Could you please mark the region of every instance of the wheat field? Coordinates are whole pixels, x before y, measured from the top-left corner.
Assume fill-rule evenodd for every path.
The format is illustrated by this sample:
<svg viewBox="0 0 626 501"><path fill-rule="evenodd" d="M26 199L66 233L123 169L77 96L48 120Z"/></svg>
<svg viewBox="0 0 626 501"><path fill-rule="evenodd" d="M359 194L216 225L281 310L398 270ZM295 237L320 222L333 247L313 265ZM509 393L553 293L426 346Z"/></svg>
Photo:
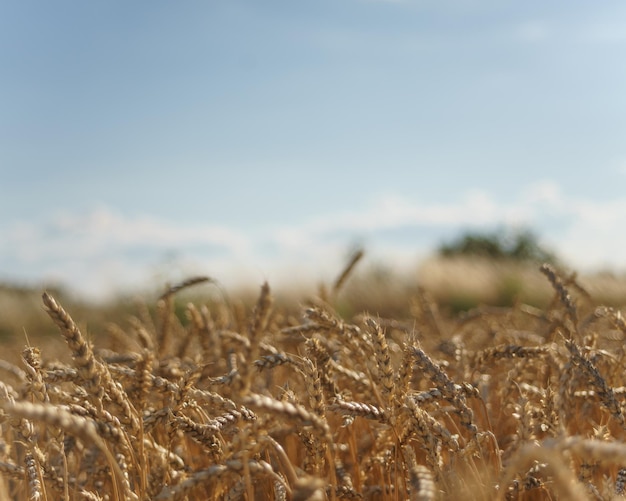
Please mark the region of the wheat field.
<svg viewBox="0 0 626 501"><path fill-rule="evenodd" d="M543 308L519 301L510 307L479 307L463 313L445 314L427 290L419 289L408 299L410 315L400 318L359 311L348 318L337 311L335 298L359 257L355 257L328 291L322 290L293 311L283 307L265 283L251 308L227 297L180 305L180 293L212 280L201 276L167 288L154 305L138 305L136 313L117 323L108 323L106 335L91 339L51 293L43 292L42 303L58 335L41 346L27 344L18 363L0 359L0 498L20 500L318 500L353 499L376 500L487 500L619 499L626 491L625 396L624 375L626 323L616 307L598 305L578 280L544 264L540 272L552 292ZM64 343L66 357L55 355Z"/></svg>

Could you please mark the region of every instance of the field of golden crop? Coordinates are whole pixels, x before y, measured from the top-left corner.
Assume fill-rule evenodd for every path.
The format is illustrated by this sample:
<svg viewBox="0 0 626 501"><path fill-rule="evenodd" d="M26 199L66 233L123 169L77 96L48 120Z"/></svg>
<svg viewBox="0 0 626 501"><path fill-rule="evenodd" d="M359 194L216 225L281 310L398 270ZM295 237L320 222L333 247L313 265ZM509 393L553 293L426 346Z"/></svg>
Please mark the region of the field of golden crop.
<svg viewBox="0 0 626 501"><path fill-rule="evenodd" d="M618 307L623 298L623 283L606 276L590 284L551 267L484 269L484 263L450 263L446 275L432 262L422 271L420 284L393 284L391 279L349 277L350 265L332 285L297 299L263 284L252 302L247 296L230 296L206 276L168 287L152 302L128 301L99 309L65 299L55 292L12 291L0 296L0 339L4 351L0 365L0 500L167 500L268 499L463 500L618 499L626 492L625 344L626 324ZM201 288L212 293L190 295Z"/></svg>

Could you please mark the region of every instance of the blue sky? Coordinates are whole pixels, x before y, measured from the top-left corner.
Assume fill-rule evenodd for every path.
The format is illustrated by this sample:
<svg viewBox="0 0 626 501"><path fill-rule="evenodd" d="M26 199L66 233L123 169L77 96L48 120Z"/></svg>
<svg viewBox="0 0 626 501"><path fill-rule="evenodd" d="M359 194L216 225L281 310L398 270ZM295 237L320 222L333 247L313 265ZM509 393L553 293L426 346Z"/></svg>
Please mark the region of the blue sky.
<svg viewBox="0 0 626 501"><path fill-rule="evenodd" d="M7 1L0 3L0 279L28 283L53 279L94 297L191 272L209 273L227 284L245 278L252 282L332 276L352 244L364 243L372 258L410 267L462 229L517 225L530 226L574 267L584 270L607 266L624 268L626 200L623 194L626 180L626 6L625 2L447 0L186 1L88 2Z"/></svg>

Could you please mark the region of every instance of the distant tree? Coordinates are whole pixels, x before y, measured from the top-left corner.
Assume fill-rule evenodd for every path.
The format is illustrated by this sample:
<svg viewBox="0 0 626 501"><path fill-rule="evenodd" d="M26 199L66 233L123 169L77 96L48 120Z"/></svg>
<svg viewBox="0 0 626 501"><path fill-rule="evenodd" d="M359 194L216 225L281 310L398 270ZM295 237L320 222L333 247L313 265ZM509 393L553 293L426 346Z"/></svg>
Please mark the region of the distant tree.
<svg viewBox="0 0 626 501"><path fill-rule="evenodd" d="M512 260L522 262L532 262L558 264L558 258L553 252L545 248L540 244L536 235L528 229L513 231L500 230L486 233L468 232L451 242L442 244L438 250L438 254L445 257L462 256L479 256L497 260Z"/></svg>

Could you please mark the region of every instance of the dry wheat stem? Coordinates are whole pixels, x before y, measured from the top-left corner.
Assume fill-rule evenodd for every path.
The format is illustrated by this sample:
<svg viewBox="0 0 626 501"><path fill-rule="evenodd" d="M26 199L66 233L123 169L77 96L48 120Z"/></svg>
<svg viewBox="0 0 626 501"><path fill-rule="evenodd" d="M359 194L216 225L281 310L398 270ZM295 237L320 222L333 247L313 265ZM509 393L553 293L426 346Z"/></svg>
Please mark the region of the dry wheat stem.
<svg viewBox="0 0 626 501"><path fill-rule="evenodd" d="M166 290L155 309L139 303L139 312L120 328L108 318L101 328L90 322L96 345L95 349L70 316L50 294L43 294L46 310L63 335L73 360L68 364L46 359L49 347L33 344L22 351L21 367L0 361L5 380L0 382L0 498L29 499L247 499L315 500L335 497L366 500L486 498L515 499L612 499L626 491L626 463L623 368L626 357L623 342L626 325L616 307L597 308L573 277L562 278L552 267L543 270L557 294L545 310L525 305L480 308L463 315L448 315L424 289L407 299L410 317L397 319L376 310L347 318L333 308L340 286L349 299L348 269L329 296L308 301L303 311L294 312L273 301L268 284L263 284L255 303L210 298L205 304L180 306L175 294L185 287L210 280L191 279Z"/></svg>
<svg viewBox="0 0 626 501"><path fill-rule="evenodd" d="M50 426L58 427L68 434L76 436L87 443L92 444L100 450L106 457L113 472L113 480L116 487L116 493L117 499L136 499L135 495L127 489L125 493L121 490L126 484L123 473L115 459L112 455L103 439L98 435L96 422L72 414L58 407L48 404L34 404L23 402L0 401L0 408L12 415L26 419L43 422Z"/></svg>

